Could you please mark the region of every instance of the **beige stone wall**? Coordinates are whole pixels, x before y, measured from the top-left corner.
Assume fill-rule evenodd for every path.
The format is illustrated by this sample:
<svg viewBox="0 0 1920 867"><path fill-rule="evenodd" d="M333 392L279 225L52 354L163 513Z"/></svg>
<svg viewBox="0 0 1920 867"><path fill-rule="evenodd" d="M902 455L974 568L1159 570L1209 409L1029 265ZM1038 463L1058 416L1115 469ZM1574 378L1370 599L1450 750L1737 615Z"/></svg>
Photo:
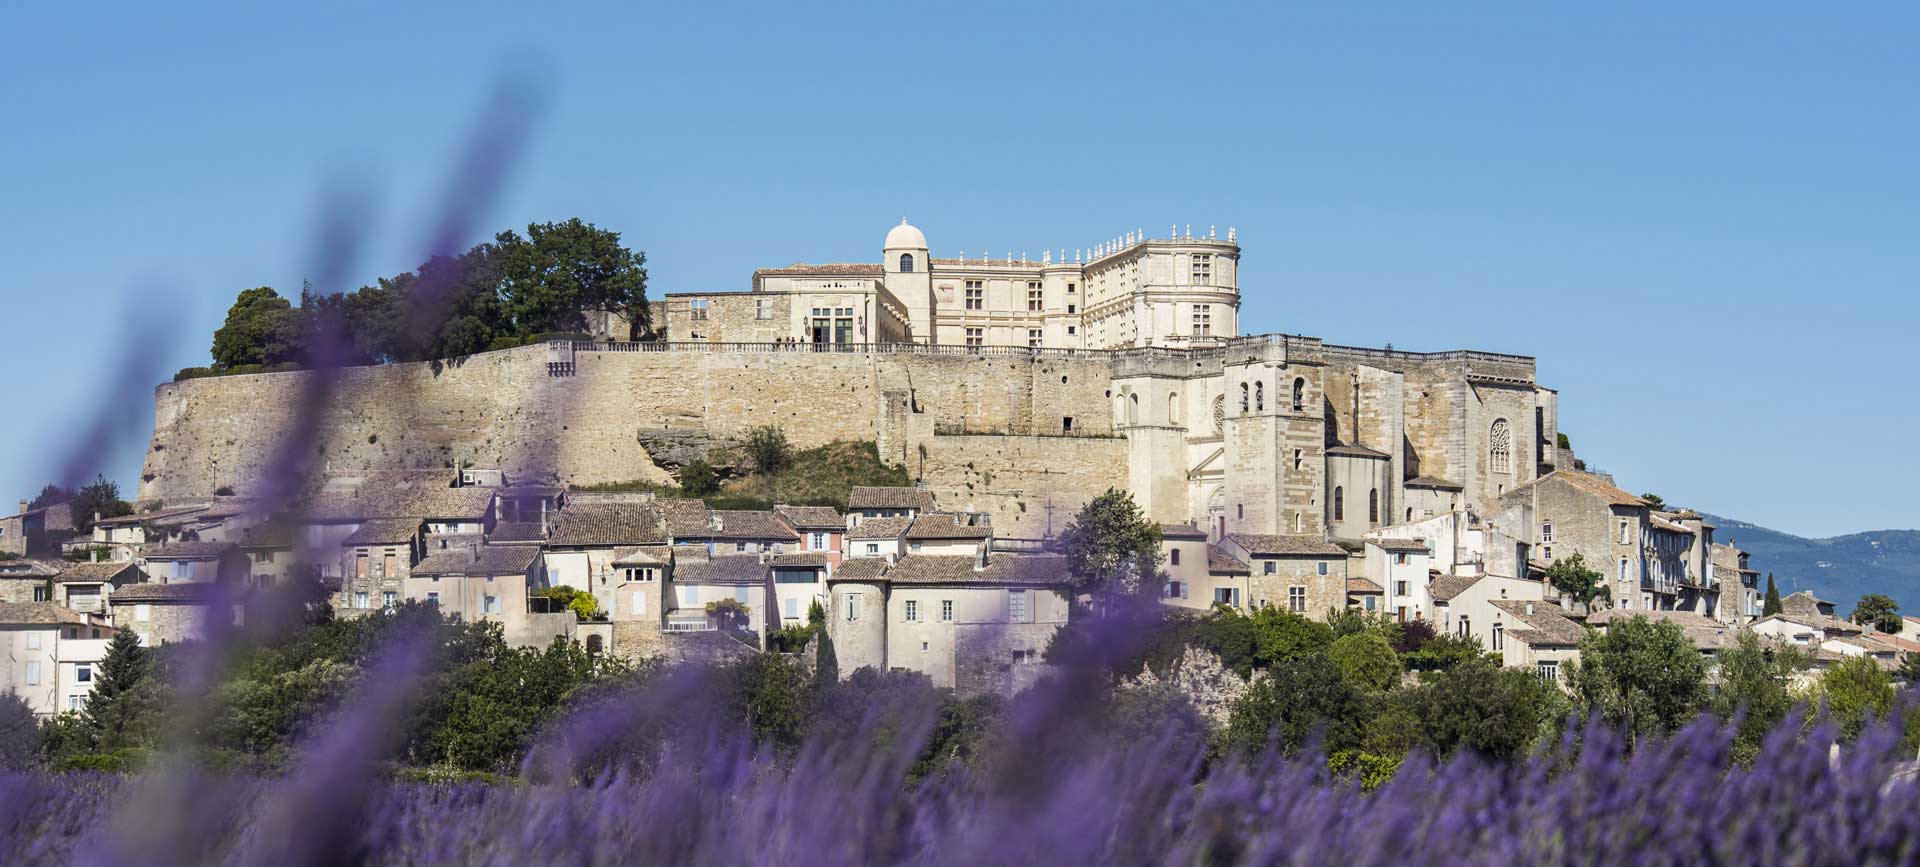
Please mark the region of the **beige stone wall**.
<svg viewBox="0 0 1920 867"><path fill-rule="evenodd" d="M113 601L110 606L115 627L131 630L140 637L142 644L149 647L198 638L204 635L209 613L206 605L117 602ZM146 605L147 618L143 620L137 616L141 605Z"/></svg>
<svg viewBox="0 0 1920 867"><path fill-rule="evenodd" d="M36 602L35 595L36 588L46 594L40 601L52 600L52 585L49 578L0 578L0 602L19 603Z"/></svg>
<svg viewBox="0 0 1920 867"><path fill-rule="evenodd" d="M1294 588L1305 588L1305 605L1298 613L1316 620L1326 620L1329 612L1344 609L1346 605L1346 584L1348 565L1346 558L1332 557L1324 559L1255 557L1252 563L1252 574L1248 580L1250 589L1249 608L1270 606L1290 610L1290 591ZM1327 574L1319 574L1323 563ZM1274 571L1268 573L1269 563Z"/></svg>

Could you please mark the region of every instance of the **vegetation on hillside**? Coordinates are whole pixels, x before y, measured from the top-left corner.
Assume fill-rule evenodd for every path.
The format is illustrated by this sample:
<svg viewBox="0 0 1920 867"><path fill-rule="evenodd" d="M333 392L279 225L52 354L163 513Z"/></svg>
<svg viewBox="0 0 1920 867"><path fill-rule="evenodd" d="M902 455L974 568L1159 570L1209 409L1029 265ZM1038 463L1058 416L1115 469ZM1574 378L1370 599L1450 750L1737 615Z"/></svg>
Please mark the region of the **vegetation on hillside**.
<svg viewBox="0 0 1920 867"><path fill-rule="evenodd" d="M840 441L809 449L792 450L789 446L782 455L764 465L756 458L753 465L779 466L774 472L753 471L722 482L704 461L693 461L680 471L680 485L669 485L639 481L577 486L575 490L596 492L615 491L643 491L669 497L693 497L705 499L713 508L765 509L776 503L799 505L829 505L844 508L852 486L904 486L913 483L904 468L882 462L875 443L869 441Z"/></svg>

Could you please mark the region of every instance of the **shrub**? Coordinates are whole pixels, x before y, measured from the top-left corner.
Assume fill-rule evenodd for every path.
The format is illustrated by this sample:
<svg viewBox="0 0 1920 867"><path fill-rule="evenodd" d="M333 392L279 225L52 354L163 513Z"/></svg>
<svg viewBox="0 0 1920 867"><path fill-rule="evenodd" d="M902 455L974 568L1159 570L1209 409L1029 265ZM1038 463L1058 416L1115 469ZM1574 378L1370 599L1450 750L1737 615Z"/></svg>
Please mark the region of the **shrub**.
<svg viewBox="0 0 1920 867"><path fill-rule="evenodd" d="M697 459L682 467L678 474L678 481L683 492L690 497L706 497L716 492L719 487L719 480L717 475L705 460Z"/></svg>
<svg viewBox="0 0 1920 867"><path fill-rule="evenodd" d="M792 449L782 429L778 426L764 425L749 429L745 448L757 471L763 474L775 474L785 469L792 464Z"/></svg>
<svg viewBox="0 0 1920 867"><path fill-rule="evenodd" d="M1401 663L1387 639L1379 632L1366 631L1351 633L1336 639L1327 647L1326 656L1355 687L1366 691L1382 691L1391 687L1402 671Z"/></svg>

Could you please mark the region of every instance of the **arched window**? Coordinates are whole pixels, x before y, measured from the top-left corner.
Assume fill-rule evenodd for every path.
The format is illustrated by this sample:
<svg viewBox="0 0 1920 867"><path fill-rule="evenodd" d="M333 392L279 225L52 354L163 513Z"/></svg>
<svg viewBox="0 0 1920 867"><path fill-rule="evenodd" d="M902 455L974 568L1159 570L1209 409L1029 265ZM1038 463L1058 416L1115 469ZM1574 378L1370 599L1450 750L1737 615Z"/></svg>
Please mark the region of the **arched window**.
<svg viewBox="0 0 1920 867"><path fill-rule="evenodd" d="M1240 411L1244 414L1250 412L1249 391L1249 385L1244 382L1240 384L1241 397L1240 404Z"/></svg>
<svg viewBox="0 0 1920 867"><path fill-rule="evenodd" d="M1512 459L1511 454L1512 440L1510 426L1505 418L1494 420L1490 432L1489 455L1489 471L1497 473L1512 473Z"/></svg>
<svg viewBox="0 0 1920 867"><path fill-rule="evenodd" d="M1333 492L1333 517L1335 521L1344 521L1344 492L1342 486L1336 486Z"/></svg>
<svg viewBox="0 0 1920 867"><path fill-rule="evenodd" d="M1217 395L1214 399L1212 406L1213 429L1215 436L1223 435L1224 419L1224 395Z"/></svg>
<svg viewBox="0 0 1920 867"><path fill-rule="evenodd" d="M1370 524L1378 524L1380 521L1378 489L1369 490L1368 505L1369 513L1368 520Z"/></svg>
<svg viewBox="0 0 1920 867"><path fill-rule="evenodd" d="M1176 392L1169 395L1168 410L1168 422L1172 425L1178 425L1181 419L1179 396Z"/></svg>
<svg viewBox="0 0 1920 867"><path fill-rule="evenodd" d="M1304 378L1296 378L1293 383L1291 409L1296 412L1304 410L1304 396L1306 384Z"/></svg>
<svg viewBox="0 0 1920 867"><path fill-rule="evenodd" d="M901 254L899 261L899 270L902 272L914 272L914 257L910 254Z"/></svg>
<svg viewBox="0 0 1920 867"><path fill-rule="evenodd" d="M1254 403L1255 411L1264 411L1264 382L1256 382L1254 385Z"/></svg>
<svg viewBox="0 0 1920 867"><path fill-rule="evenodd" d="M1129 401L1127 405L1127 420L1128 424L1138 424L1138 414L1139 398L1137 393L1129 394Z"/></svg>

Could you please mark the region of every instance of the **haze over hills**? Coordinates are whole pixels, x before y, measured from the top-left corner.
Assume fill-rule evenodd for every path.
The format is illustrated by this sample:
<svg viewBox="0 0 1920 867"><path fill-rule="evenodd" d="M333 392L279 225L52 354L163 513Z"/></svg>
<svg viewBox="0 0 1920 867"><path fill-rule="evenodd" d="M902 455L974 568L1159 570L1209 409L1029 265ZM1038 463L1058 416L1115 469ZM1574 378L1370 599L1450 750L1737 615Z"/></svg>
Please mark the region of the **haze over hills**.
<svg viewBox="0 0 1920 867"><path fill-rule="evenodd" d="M1817 539L1800 537L1730 518L1708 514L1708 519L1717 526L1715 541L1730 542L1751 553L1750 566L1765 575L1771 571L1782 595L1805 589L1836 603L1842 616L1849 614L1861 595L1873 592L1888 595L1900 602L1904 613L1920 612L1920 530L1878 530Z"/></svg>

